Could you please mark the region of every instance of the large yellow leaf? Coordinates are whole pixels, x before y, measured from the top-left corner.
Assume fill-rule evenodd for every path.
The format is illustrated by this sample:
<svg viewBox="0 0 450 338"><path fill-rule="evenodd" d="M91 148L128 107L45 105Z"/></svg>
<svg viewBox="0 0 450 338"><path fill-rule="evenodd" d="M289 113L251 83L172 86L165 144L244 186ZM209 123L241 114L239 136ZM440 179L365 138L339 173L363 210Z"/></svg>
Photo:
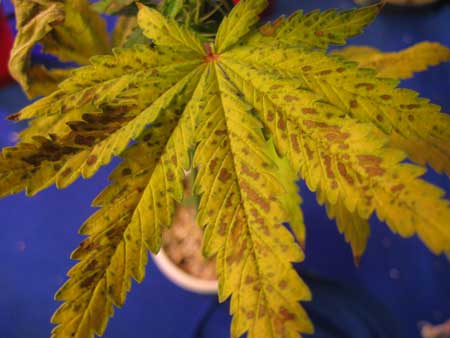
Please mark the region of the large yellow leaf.
<svg viewBox="0 0 450 338"><path fill-rule="evenodd" d="M144 128L157 117L160 112L169 108L187 95L188 85L197 72L193 71L199 65L199 61L178 62L177 56L154 51L147 47L137 46L129 50L116 50L115 55L95 58L92 65L79 69L72 77L61 84L61 88L53 94L34 103L15 115L14 119L36 117L30 128L21 134L23 141L14 147L5 148L0 159L0 195L3 196L26 189L27 193L32 195L54 183L61 189L71 183L81 174L85 177L91 177L100 166L108 163L112 156L120 154L132 139L137 138Z"/></svg>
<svg viewBox="0 0 450 338"><path fill-rule="evenodd" d="M44 51L49 52L57 56L63 61L74 61L84 65L92 55L105 54L110 52L110 48L105 24L99 14L91 10L88 0L71 0L63 2L52 0L14 0L18 31L11 54L9 65L11 75L20 83L27 95L31 97L49 94L61 78L52 78L42 67L36 72L30 65L30 54L33 47L38 43L42 44ZM50 80L54 80L45 87L41 80Z"/></svg>
<svg viewBox="0 0 450 338"><path fill-rule="evenodd" d="M297 89L298 81L283 78L276 70L272 71L239 61L233 53L222 56L222 63L227 67L229 76L243 92L245 98L251 102L260 114L281 153L286 154L298 168L300 174L312 191L321 190L326 196L326 201L334 206L339 199L352 214L356 210L360 217L368 219L373 211L395 232L407 237L417 234L434 253L443 253L450 247L450 234L448 230L450 218L449 202L442 199L444 191L416 178L424 173L425 169L417 166L398 163L406 157L403 152L387 147L388 140L373 125L346 118L346 113L333 105L326 103L321 95L305 89ZM263 60L262 52L255 56ZM269 47L268 52L274 53Z"/></svg>
<svg viewBox="0 0 450 338"><path fill-rule="evenodd" d="M416 92L405 89L396 89L397 81L388 79L377 78L375 72L367 69L358 69L355 64L346 62L336 57L330 57L321 52L289 47L284 48L272 46L261 47L237 47L229 57L265 68L270 67L277 70L277 77L290 78L297 82L294 86L306 88L320 96L320 100L335 105L348 116L363 122L368 122L376 126L383 133L390 136L391 145L406 151L411 159L420 164L428 163L439 172L450 173L450 116L441 112L439 106L429 103L426 99L418 98Z"/></svg>
<svg viewBox="0 0 450 338"><path fill-rule="evenodd" d="M197 107L198 93L194 93L192 97L189 95L159 116L151 127L138 139L138 143L134 145L123 154L124 160L111 175L113 183L96 198L94 205L102 208L88 219L80 230L82 234L89 235L73 253L72 258L82 261L68 272L70 278L57 294L56 299L64 302L51 319L53 323L59 324L53 331L53 338L64 338L68 337L87 338L103 334L109 317L113 315L113 305L121 307L131 287L131 278L141 282L145 274L145 269L148 259L148 249L156 253L160 247L162 229L171 225L176 202L181 202L183 195L183 182L184 170L190 167L189 148L192 144L193 130L192 113ZM197 75L188 85L188 93L192 94L199 79Z"/></svg>
<svg viewBox="0 0 450 338"><path fill-rule="evenodd" d="M374 48L365 46L351 46L334 52L333 54L341 55L359 63L359 67L364 67L376 69L379 77L387 77L405 79L412 77L414 73L426 70L430 66L436 65L442 62L446 62L450 60L450 49L438 43L432 42L422 42L401 51L397 52L384 53Z"/></svg>
<svg viewBox="0 0 450 338"><path fill-rule="evenodd" d="M290 263L303 260L303 253L282 222L297 221L299 210L298 203L294 203L291 211L283 201L285 179L293 179L286 184L294 185L293 175L280 175L277 155L270 151L261 131L262 124L253 114L252 107L240 98L236 88L230 83L219 62L211 67L202 111L198 111L196 139L198 144L193 158L198 171L195 181L195 190L201 197L199 208L198 222L205 227L204 253L208 256L217 255L217 267L219 278L219 296L222 301L232 295L230 312L234 315L231 330L233 337L239 337L248 331L248 337L294 337L299 332L312 332L312 326L304 310L299 306L298 301L310 299L310 292L297 275Z"/></svg>
<svg viewBox="0 0 450 338"><path fill-rule="evenodd" d="M332 12L304 17L301 13L260 30L256 28L258 14L265 6L264 0L242 0L222 23L215 41L200 40L194 32L151 9L141 6L137 24L156 46L116 50L114 55L93 58L92 65L79 69L52 94L14 115L10 119L32 119L29 129L21 134L22 141L16 146L5 150L0 160L0 196L26 189L31 194L55 182L59 188L66 186L81 174L87 178L115 155L122 155L124 160L111 175L113 183L97 197L93 204L101 207L82 227L81 232L89 236L72 255L82 261L69 272L71 278L56 295L65 302L52 319L58 325L53 334L55 338L88 337L103 333L114 306L123 305L133 277L140 282L144 276L148 249L156 253L161 245L161 231L171 224L174 204L183 197L182 184L183 171L191 167L196 173L194 191L199 194L198 223L205 229L203 253L217 258L220 301L231 297L232 337L260 338L298 337L298 333L311 333L313 328L299 301L308 301L312 296L291 265L304 259L303 247L306 235L295 178L302 178L325 206L351 245L356 259L364 252L369 232L368 219L374 212L395 232L407 237L417 234L434 253L450 253L450 208L442 190L418 178L426 171L423 167L403 163L407 154L418 163L430 162L435 169L450 172L450 119L439 108L411 91L396 88L397 81L378 78L376 73L316 49L357 33L368 22L375 8L339 14ZM306 18L316 18L316 23L329 30L335 22L339 38L319 41L312 49L294 38L306 25ZM346 28L344 18L355 24Z"/></svg>

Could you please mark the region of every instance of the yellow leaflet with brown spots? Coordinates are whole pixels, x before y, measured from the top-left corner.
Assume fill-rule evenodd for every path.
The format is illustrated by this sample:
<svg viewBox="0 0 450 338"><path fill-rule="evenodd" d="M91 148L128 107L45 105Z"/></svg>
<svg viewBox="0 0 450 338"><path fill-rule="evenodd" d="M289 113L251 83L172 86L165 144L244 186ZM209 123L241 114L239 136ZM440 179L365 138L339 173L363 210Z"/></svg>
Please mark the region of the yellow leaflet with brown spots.
<svg viewBox="0 0 450 338"><path fill-rule="evenodd" d="M371 6L348 10L340 12L334 9L330 9L322 12L317 10L304 14L302 10L297 11L286 19L283 16L272 23L270 22L261 27L258 33L255 33L250 39L250 43L260 43L264 44L280 42L290 46L301 46L325 49L330 45L341 45L345 44L347 39L354 36L362 33L363 29L371 23L379 13L383 5L380 3Z"/></svg>
<svg viewBox="0 0 450 338"><path fill-rule="evenodd" d="M207 256L217 255L217 267L219 278L219 296L222 301L232 295L230 311L233 315L231 333L233 337L239 337L248 331L248 337L296 337L298 332L312 332L311 322L297 301L310 299L310 292L297 275L290 263L303 260L303 252L282 223L301 221L299 202L295 195L285 196L295 200L290 206L284 202L285 186L295 187L293 171L285 166L280 172L280 159L266 142L261 131L262 124L256 117L251 106L241 99L238 90L229 82L220 62L210 66L207 87L205 91L203 109L196 114L196 139L198 143L194 157L194 165L199 170L194 182L194 191L200 195L198 222L205 227L204 252Z"/></svg>
<svg viewBox="0 0 450 338"><path fill-rule="evenodd" d="M52 0L15 0L15 7L18 31L11 54L9 65L10 73L20 84L29 97L49 94L54 87L61 79L48 74L45 68L38 66L30 67L30 54L33 47L38 43L42 44L44 51L56 55L63 61L71 61L86 65L90 56L110 53L110 47L106 26L100 15L91 9L88 0L71 0L63 2ZM48 85L44 86L41 80L46 80Z"/></svg>
<svg viewBox="0 0 450 338"><path fill-rule="evenodd" d="M292 163L296 164L300 174L312 191L322 191L326 197L326 201L333 205L340 200L351 213L356 211L361 218L368 219L373 211L394 231L405 237L417 234L434 253L443 253L450 247L450 233L448 229L450 218L449 202L442 199L444 192L438 188L416 178L424 173L425 169L417 166L399 163L405 158L404 153L386 146L387 139L372 125L347 118L345 111L341 111L335 106L324 103L319 95L306 89L297 89L298 81L288 80L276 72L239 61L233 56L223 55L222 62L229 71L228 75L243 93L244 96L258 111L280 152L287 155Z"/></svg>
<svg viewBox="0 0 450 338"><path fill-rule="evenodd" d="M82 227L81 232L89 236L72 255L81 261L69 273L71 278L56 295L65 302L52 318L58 326L53 333L54 338L87 337L103 333L114 306L123 305L133 277L140 282L144 276L148 248L155 253L160 248L162 228L171 224L174 205L183 195L181 182L184 170L190 167L190 148L194 147L195 192L200 195L198 222L205 229L203 253L217 258L221 301L231 296L232 334L236 338L248 332L250 338L291 338L314 330L299 301L309 301L311 294L290 263L302 261L306 233L295 181L296 173L318 195L352 246L356 258L364 251L369 230L367 220L374 211L393 231L405 236L417 234L434 253L450 252L450 210L441 190L417 178L425 172L422 167L401 163L405 158L404 149L415 160L449 172L450 162L448 151L450 140L449 117L411 91L396 89L397 81L378 78L374 71L358 69L356 63L329 56L290 38L287 27L306 25L313 16L295 15L284 23L279 19L264 43L257 43L262 34L253 27L266 0L241 0L221 26L215 42L202 43L193 32L156 12L141 6L138 22L156 46L116 50L112 56L94 57L91 65L80 69L62 83L56 92L14 115L10 119L33 119L29 129L21 134L22 141L16 146L5 149L0 158L0 197L26 189L30 195L55 182L58 187L65 187L81 174L87 178L115 155L123 155L124 161L112 174L113 183L98 196L93 205L102 206ZM342 20L336 12L327 12L317 23L329 28ZM360 10L348 16L362 27L368 19L370 10ZM342 36L332 41L320 40L317 46L339 41L353 31L338 25ZM288 38L284 42L273 37L279 26ZM137 142L125 150L132 138Z"/></svg>
<svg viewBox="0 0 450 338"><path fill-rule="evenodd" d="M193 129L192 113L198 109L198 90L185 101L181 101L160 115L151 127L146 130L137 143L128 149L122 156L124 160L111 175L112 183L94 200L94 205L102 207L84 223L80 233L90 236L72 253L72 258L82 261L70 270L68 274L70 278L56 295L56 299L65 302L52 317L52 322L59 325L53 330L52 338L64 338L69 337L88 338L103 334L109 317L113 314L113 305L121 307L131 287L131 277L139 282L143 280L148 259L148 249L156 253L160 247L162 228L171 226L175 203L182 201L184 171L190 167L189 149L192 145ZM196 78L190 82L188 92L192 94L196 86L203 83Z"/></svg>
<svg viewBox="0 0 450 338"><path fill-rule="evenodd" d="M33 122L28 130L21 134L24 140L14 147L5 148L0 159L0 197L26 189L28 195L32 195L56 182L59 189L69 185L81 174L85 177L91 177L100 166L109 163L112 156L120 154L132 139L137 138L147 124L153 121L160 112L189 97L188 83L195 78L199 71L194 69L200 62L174 63L170 65L155 65L158 61L157 54L146 47L138 47L134 50L141 51L133 57L130 51L118 50L115 56L100 57L94 60L94 65L82 68L61 85L61 90L25 108L19 115L32 111L47 108L47 114L56 113L52 115L40 117ZM105 78L116 89L119 85L117 81L123 83L121 90L112 90L104 92L105 86L98 87L95 78L95 73L109 67L111 71ZM128 62L134 62L138 60L141 69L125 74ZM92 102L92 98L86 101L83 96L97 95L79 87L94 88L98 91L97 101ZM83 101L78 104L69 99L74 96ZM164 58L160 61L173 60Z"/></svg>
<svg viewBox="0 0 450 338"><path fill-rule="evenodd" d="M401 51L397 52L384 53L374 48L365 46L350 46L343 49L334 51L332 54L337 55L341 55L351 60L358 62L359 67L373 68L377 70L377 76L404 79L412 77L415 72L425 71L429 67L450 60L450 49L438 43L432 42L421 42Z"/></svg>
<svg viewBox="0 0 450 338"><path fill-rule="evenodd" d="M150 8L138 3L139 11L137 19L138 19L138 23L147 37L151 39L160 47L167 47L172 48L178 52L176 53L186 52L199 56L205 55L205 51L196 33L188 28L180 26L176 23L175 19L164 17L160 12L155 9Z"/></svg>
<svg viewBox="0 0 450 338"><path fill-rule="evenodd" d="M268 5L268 0L256 0L252 1L244 0L238 3L227 17L225 17L219 27L215 40L215 49L218 53L222 53L231 47L248 33L259 20L259 16Z"/></svg>
<svg viewBox="0 0 450 338"><path fill-rule="evenodd" d="M365 69L358 69L356 64L343 61L337 57L330 57L321 52L299 48L266 46L254 47L243 47L233 49L229 57L238 60L243 60L247 63L276 73L277 78L291 79L297 82L296 86L307 89L320 96L320 100L336 106L348 116L362 122L368 122L375 126L383 133L390 136L390 141L392 146L406 151L411 159L420 164L429 163L436 171L450 174L450 115L440 112L440 107L434 104L430 104L428 99L418 98L417 93L411 90L396 88L397 80L378 78L373 70Z"/></svg>

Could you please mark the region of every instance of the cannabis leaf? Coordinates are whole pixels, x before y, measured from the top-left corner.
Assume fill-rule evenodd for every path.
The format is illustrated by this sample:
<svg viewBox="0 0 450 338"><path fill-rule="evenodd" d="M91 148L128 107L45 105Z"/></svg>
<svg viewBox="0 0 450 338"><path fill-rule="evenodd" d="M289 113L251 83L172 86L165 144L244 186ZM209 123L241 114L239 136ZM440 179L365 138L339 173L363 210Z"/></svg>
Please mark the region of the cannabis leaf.
<svg viewBox="0 0 450 338"><path fill-rule="evenodd" d="M92 10L88 0L70 0L62 2L55 0L15 0L15 7L18 32L16 36L9 63L10 73L21 85L29 97L48 94L55 90L61 79L70 76L70 70L58 70L56 75L41 65L30 66L30 54L33 47L39 43L43 45L43 51L54 54L62 61L74 61L80 64L86 64L92 55L110 53L110 48L106 26L100 15Z"/></svg>
<svg viewBox="0 0 450 338"><path fill-rule="evenodd" d="M428 42L422 42L398 52L384 53L374 48L365 46L351 46L334 52L334 54L341 55L358 62L361 67L372 68L378 70L378 76L404 79L412 77L415 72L424 71L430 66L438 64L450 60L450 49L438 43Z"/></svg>
<svg viewBox="0 0 450 338"><path fill-rule="evenodd" d="M421 164L428 162L438 171L450 172L449 137L450 118L412 91L396 88L397 82L377 77L376 71L361 68L341 57L327 55L324 49L331 43L338 44L361 31L379 11L379 6L339 13L334 11L302 13L256 28L259 15L267 5L266 0L242 0L219 27L215 40L210 41L154 9L139 5L138 26L155 45L116 49L112 55L93 57L90 64L77 70L54 93L32 104L10 118L14 120L32 119L30 127L22 133L18 145L5 149L0 160L0 196L25 190L32 194L54 183L62 189L80 176L89 177L114 156L120 155L124 161L111 173L112 183L93 201L99 210L86 221L79 232L88 236L71 256L80 261L68 274L70 278L55 297L64 302L51 320L58 325L52 333L55 338L75 337L82 338L102 335L115 306L121 307L131 286L131 277L140 282L144 277L149 250L155 253L160 249L162 230L171 225L175 206L183 197L183 176L186 169L195 168L194 191L199 196L198 222L204 229L204 255L217 257L220 301L231 297L232 337L239 337L247 332L249 337L294 337L301 333L312 333L313 327L299 302L311 299L310 291L290 264L304 260L305 229L295 179L303 179L337 223L353 250L356 261L363 254L370 230L368 220L374 212L395 232L407 237L417 234L434 253L450 252L450 209L442 190L418 178L426 171L422 166L403 163L407 156Z"/></svg>
<svg viewBox="0 0 450 338"><path fill-rule="evenodd" d="M330 9L323 12L316 10L309 13L305 14L300 10L291 15L288 19L281 17L272 23L267 23L259 30L265 35L271 36L278 41L290 45L302 45L317 48L321 48L326 49L330 44L341 45L346 43L346 39L362 33L363 29L375 19L383 5L382 3L372 6L339 12L334 9Z"/></svg>
<svg viewBox="0 0 450 338"><path fill-rule="evenodd" d="M93 8L98 11L101 12L108 14L113 14L119 12L136 1L134 0L99 0L93 4Z"/></svg>

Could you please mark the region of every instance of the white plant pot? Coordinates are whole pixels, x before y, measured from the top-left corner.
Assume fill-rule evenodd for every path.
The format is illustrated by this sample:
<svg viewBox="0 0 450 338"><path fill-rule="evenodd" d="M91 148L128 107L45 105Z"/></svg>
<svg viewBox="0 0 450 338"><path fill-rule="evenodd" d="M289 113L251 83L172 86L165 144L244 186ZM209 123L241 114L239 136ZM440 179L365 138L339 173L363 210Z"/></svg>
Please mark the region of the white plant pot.
<svg viewBox="0 0 450 338"><path fill-rule="evenodd" d="M176 285L186 290L194 293L203 294L217 294L218 290L218 280L210 280L200 279L191 275L190 275L173 263L165 253L162 248L158 254L152 256L155 263L163 274L172 282Z"/></svg>

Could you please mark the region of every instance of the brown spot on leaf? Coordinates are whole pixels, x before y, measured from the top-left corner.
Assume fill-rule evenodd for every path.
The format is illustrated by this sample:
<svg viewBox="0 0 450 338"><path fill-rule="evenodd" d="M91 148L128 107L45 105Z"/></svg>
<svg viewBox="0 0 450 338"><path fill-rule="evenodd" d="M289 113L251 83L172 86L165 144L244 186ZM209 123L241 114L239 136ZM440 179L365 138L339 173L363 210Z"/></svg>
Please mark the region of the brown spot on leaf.
<svg viewBox="0 0 450 338"><path fill-rule="evenodd" d="M245 280L245 284L247 284L247 285L252 283L256 281L256 280L255 278L251 276L247 276Z"/></svg>
<svg viewBox="0 0 450 338"><path fill-rule="evenodd" d="M326 170L327 176L329 178L333 178L335 177L334 173L332 169L331 163L331 159L330 155L324 155L323 157Z"/></svg>
<svg viewBox="0 0 450 338"><path fill-rule="evenodd" d="M295 314L292 313L288 311L285 307L281 306L279 312L284 322L289 321L295 320L296 317Z"/></svg>
<svg viewBox="0 0 450 338"><path fill-rule="evenodd" d="M18 121L20 117L20 113L14 113L16 114L12 114L8 116L7 115L7 120L12 121Z"/></svg>
<svg viewBox="0 0 450 338"><path fill-rule="evenodd" d="M167 173L167 177L168 181L174 181L175 177L175 175L173 171L169 169L169 171Z"/></svg>
<svg viewBox="0 0 450 338"><path fill-rule="evenodd" d="M87 288L93 284L97 278L97 274L93 274L85 279L80 283L80 287L83 288Z"/></svg>
<svg viewBox="0 0 450 338"><path fill-rule="evenodd" d="M302 67L302 71L307 72L313 69L312 68L312 67L308 65Z"/></svg>
<svg viewBox="0 0 450 338"><path fill-rule="evenodd" d="M219 225L219 227L218 232L220 236L224 236L226 233L227 228L227 224L226 222L222 220Z"/></svg>
<svg viewBox="0 0 450 338"><path fill-rule="evenodd" d="M212 159L209 165L210 172L213 173L217 165L218 160L216 159L218 158L214 158L213 161Z"/></svg>
<svg viewBox="0 0 450 338"><path fill-rule="evenodd" d="M281 115L279 120L278 123L278 125L277 123L279 129L284 130L286 129L286 122L285 120Z"/></svg>
<svg viewBox="0 0 450 338"><path fill-rule="evenodd" d="M359 164L364 165L379 165L382 161L382 159L376 156L372 155L357 155L357 158L359 162Z"/></svg>
<svg viewBox="0 0 450 338"><path fill-rule="evenodd" d="M358 102L355 100L351 100L350 103L350 107L353 108L357 108L358 106Z"/></svg>
<svg viewBox="0 0 450 338"><path fill-rule="evenodd" d="M279 285L280 289L284 290L284 288L285 290L288 284L286 280L281 280L279 283Z"/></svg>
<svg viewBox="0 0 450 338"><path fill-rule="evenodd" d="M354 179L348 174L346 166L343 163L339 162L338 163L338 168L340 175L349 183L347 184L353 185L354 183Z"/></svg>
<svg viewBox="0 0 450 338"><path fill-rule="evenodd" d="M69 167L65 169L61 174L62 177L66 177L70 175L72 172L73 171L72 168Z"/></svg>
<svg viewBox="0 0 450 338"><path fill-rule="evenodd" d="M131 174L132 172L130 168L124 168L121 173L123 177L124 176L127 176Z"/></svg>
<svg viewBox="0 0 450 338"><path fill-rule="evenodd" d="M344 67L340 67L336 69L336 72L341 73L345 71L345 68Z"/></svg>
<svg viewBox="0 0 450 338"><path fill-rule="evenodd" d="M329 125L323 122L319 122L310 120L304 120L303 122L306 127L311 128L323 128L330 127Z"/></svg>
<svg viewBox="0 0 450 338"><path fill-rule="evenodd" d="M222 168L224 169L221 169L219 176L219 180L223 182L224 182L228 181L231 177L231 175L227 169L226 168Z"/></svg>
<svg viewBox="0 0 450 338"><path fill-rule="evenodd" d="M97 265L98 261L95 259L93 259L86 267L86 271L91 271L95 269Z"/></svg>
<svg viewBox="0 0 450 338"><path fill-rule="evenodd" d="M311 114L315 115L319 113L315 110L317 109L311 108L302 108L302 112L305 114Z"/></svg>
<svg viewBox="0 0 450 338"><path fill-rule="evenodd" d="M335 132L330 132L325 135L328 141L332 142L336 142L340 143L346 140L351 135L348 133L343 133L339 131L333 131Z"/></svg>
<svg viewBox="0 0 450 338"><path fill-rule="evenodd" d="M376 117L376 119L380 122L382 122L384 119L382 115L381 114L377 114Z"/></svg>
<svg viewBox="0 0 450 338"><path fill-rule="evenodd" d="M391 99L393 97L390 95L385 94L380 96L381 98L382 99L386 101Z"/></svg>
<svg viewBox="0 0 450 338"><path fill-rule="evenodd" d="M98 158L97 157L96 155L91 155L87 158L86 163L86 164L90 166L95 164L96 163Z"/></svg>
<svg viewBox="0 0 450 338"><path fill-rule="evenodd" d="M360 88L364 88L368 91L370 91L374 89L376 87L373 84L369 83L359 83L355 85L355 88L359 89Z"/></svg>
<svg viewBox="0 0 450 338"><path fill-rule="evenodd" d="M411 110L417 108L421 107L420 106L419 104L410 104L405 107L409 110Z"/></svg>
<svg viewBox="0 0 450 338"><path fill-rule="evenodd" d="M396 193L394 192L398 192L404 189L405 188L404 184L399 184L397 185L396 185L392 187L391 186L391 190L390 188L391 192Z"/></svg>
<svg viewBox="0 0 450 338"><path fill-rule="evenodd" d="M414 121L414 116L410 114L408 114L408 120L410 121Z"/></svg>
<svg viewBox="0 0 450 338"><path fill-rule="evenodd" d="M254 178L252 179L258 180L260 176L260 174L256 172L250 170L248 166L247 165L243 165L242 168L242 173L248 176Z"/></svg>
<svg viewBox="0 0 450 338"><path fill-rule="evenodd" d="M323 37L324 36L324 32L322 31L316 31L314 34L318 37Z"/></svg>
<svg viewBox="0 0 450 338"><path fill-rule="evenodd" d="M273 111L269 111L267 114L267 120L270 122L274 120L275 115Z"/></svg>
<svg viewBox="0 0 450 338"><path fill-rule="evenodd" d="M227 134L227 131L225 130L216 130L215 133L215 135L222 136Z"/></svg>
<svg viewBox="0 0 450 338"><path fill-rule="evenodd" d="M259 308L258 315L259 318L264 317L266 312L266 308L264 304L260 304Z"/></svg>
<svg viewBox="0 0 450 338"><path fill-rule="evenodd" d="M332 71L330 70L325 70L321 71L317 74L320 75L327 75L332 73Z"/></svg>
<svg viewBox="0 0 450 338"><path fill-rule="evenodd" d="M382 176L385 172L385 170L379 167L366 167L365 169L366 173L370 176Z"/></svg>
<svg viewBox="0 0 450 338"><path fill-rule="evenodd" d="M298 153L300 152L300 149L298 141L297 136L296 134L291 134L290 137L292 146L295 152Z"/></svg>
<svg viewBox="0 0 450 338"><path fill-rule="evenodd" d="M298 101L299 99L298 97L290 95L285 95L284 98L285 101L288 102Z"/></svg>
<svg viewBox="0 0 450 338"><path fill-rule="evenodd" d="M270 205L268 201L267 201L263 198L252 188L245 182L241 182L242 191L243 189L246 193L249 199L260 206L265 212L269 212L270 210Z"/></svg>

